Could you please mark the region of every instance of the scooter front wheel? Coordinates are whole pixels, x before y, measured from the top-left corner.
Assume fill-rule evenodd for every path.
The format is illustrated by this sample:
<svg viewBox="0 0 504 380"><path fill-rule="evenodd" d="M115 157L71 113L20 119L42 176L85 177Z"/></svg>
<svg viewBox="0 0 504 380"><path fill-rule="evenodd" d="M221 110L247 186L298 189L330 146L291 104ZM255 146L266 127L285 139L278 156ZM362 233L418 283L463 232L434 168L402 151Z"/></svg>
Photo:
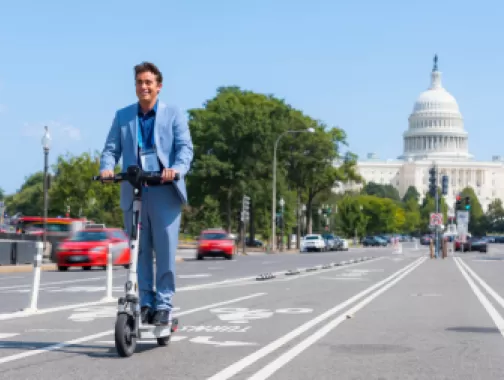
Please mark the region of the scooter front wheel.
<svg viewBox="0 0 504 380"><path fill-rule="evenodd" d="M119 314L116 321L115 328L115 346L119 356L124 357L128 357L132 355L135 351L136 347L136 337L132 336L135 328L135 322L133 317L127 314Z"/></svg>

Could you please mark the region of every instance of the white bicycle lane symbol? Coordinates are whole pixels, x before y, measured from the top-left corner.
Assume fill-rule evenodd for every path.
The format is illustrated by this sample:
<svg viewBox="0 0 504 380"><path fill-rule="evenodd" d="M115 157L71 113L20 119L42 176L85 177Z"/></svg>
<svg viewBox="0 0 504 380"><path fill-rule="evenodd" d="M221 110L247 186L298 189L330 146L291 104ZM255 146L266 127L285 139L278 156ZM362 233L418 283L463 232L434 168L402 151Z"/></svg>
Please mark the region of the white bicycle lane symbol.
<svg viewBox="0 0 504 380"><path fill-rule="evenodd" d="M238 308L218 308L216 309L211 309L210 312L217 315L220 320L230 323L239 324L245 324L250 322L251 320L266 319L271 317L275 314L307 314L313 312L313 309L307 308L287 308L277 309L273 311L268 309L260 309Z"/></svg>

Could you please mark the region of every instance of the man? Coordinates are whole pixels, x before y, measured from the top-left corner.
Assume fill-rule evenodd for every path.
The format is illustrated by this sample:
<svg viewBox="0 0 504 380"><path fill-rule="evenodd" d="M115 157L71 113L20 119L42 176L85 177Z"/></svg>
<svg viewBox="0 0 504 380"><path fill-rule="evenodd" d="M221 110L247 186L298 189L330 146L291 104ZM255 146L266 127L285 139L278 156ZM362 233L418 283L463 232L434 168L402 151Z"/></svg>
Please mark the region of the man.
<svg viewBox="0 0 504 380"><path fill-rule="evenodd" d="M182 205L187 202L187 196L184 178L190 167L193 156L193 146L187 122L180 111L159 101L158 96L162 86L163 77L158 68L152 63L144 62L134 67L137 102L117 111L107 137L101 157L100 174L104 179L114 176L114 168L122 155L122 167L124 172L130 165L139 165L146 171L162 171L162 181L166 185L145 187L142 191L141 230L138 263L138 275L142 324L166 325L171 321L172 297L175 292L175 258L177 247ZM123 211L126 230L130 233L132 226L132 213L133 191L129 183L123 182L121 186L121 194L120 205ZM156 292L154 292L153 273L153 249L156 253ZM180 180L172 182L176 173L180 174Z"/></svg>

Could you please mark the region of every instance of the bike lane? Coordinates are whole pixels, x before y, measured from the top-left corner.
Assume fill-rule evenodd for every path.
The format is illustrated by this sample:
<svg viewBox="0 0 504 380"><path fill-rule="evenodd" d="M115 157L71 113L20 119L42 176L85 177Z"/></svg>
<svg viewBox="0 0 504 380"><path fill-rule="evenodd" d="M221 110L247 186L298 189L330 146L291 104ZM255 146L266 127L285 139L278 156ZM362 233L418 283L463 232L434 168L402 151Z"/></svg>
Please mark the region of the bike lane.
<svg viewBox="0 0 504 380"><path fill-rule="evenodd" d="M176 312L180 317L180 329L173 337L169 347L158 347L152 342L140 343L134 356L123 361L110 360L116 357L112 332L115 319L115 307L111 305L30 317L17 320L3 321L1 334L18 334L0 339L0 374L22 378L32 378L36 367L38 380L48 378L54 379L78 368L85 369L87 377L99 378L106 371L128 378L134 373L139 374L143 371L154 374L157 366L172 378L201 378L211 375L230 363L268 343L277 336L285 334L337 304L345 301L359 292L413 262L414 258L384 259L331 268L261 281L250 281L248 285L236 286L218 286L176 294L175 304L181 308Z"/></svg>

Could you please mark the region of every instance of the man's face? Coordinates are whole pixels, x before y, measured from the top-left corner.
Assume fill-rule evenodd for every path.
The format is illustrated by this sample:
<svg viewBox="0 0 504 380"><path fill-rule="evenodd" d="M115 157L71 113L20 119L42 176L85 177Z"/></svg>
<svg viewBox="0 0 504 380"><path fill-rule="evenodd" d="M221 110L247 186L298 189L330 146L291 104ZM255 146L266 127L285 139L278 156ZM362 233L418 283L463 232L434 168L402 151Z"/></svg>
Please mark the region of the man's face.
<svg viewBox="0 0 504 380"><path fill-rule="evenodd" d="M162 84L157 82L155 74L148 72L144 72L137 75L136 80L136 93L139 101L149 102L155 99L161 88Z"/></svg>

